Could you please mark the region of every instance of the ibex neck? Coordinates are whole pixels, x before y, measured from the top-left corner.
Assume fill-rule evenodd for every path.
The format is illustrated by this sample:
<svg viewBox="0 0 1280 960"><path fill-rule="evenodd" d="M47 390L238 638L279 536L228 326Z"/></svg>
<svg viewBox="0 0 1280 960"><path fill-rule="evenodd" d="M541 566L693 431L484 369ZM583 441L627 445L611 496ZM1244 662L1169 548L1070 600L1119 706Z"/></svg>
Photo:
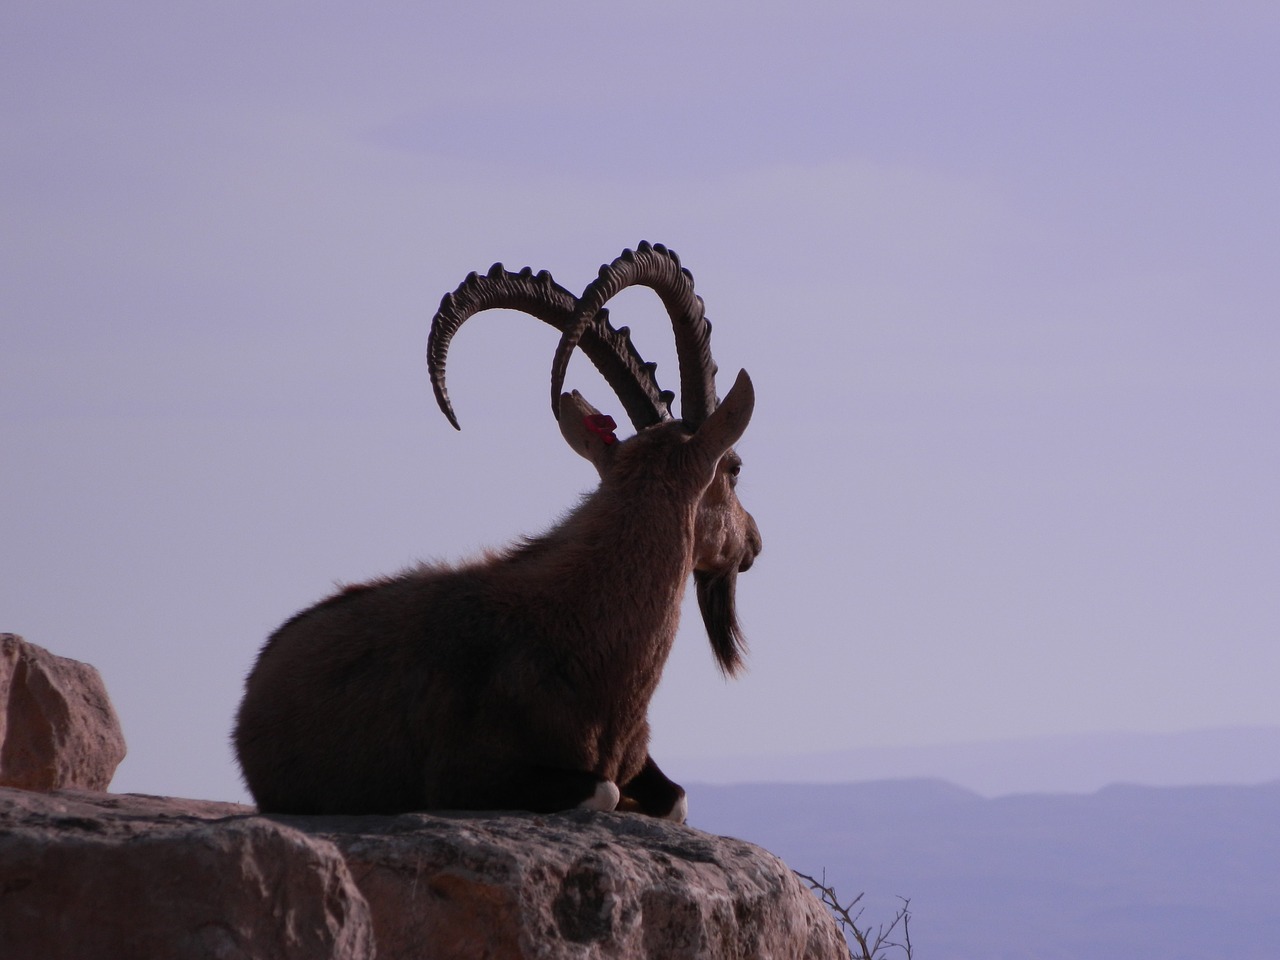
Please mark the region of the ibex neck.
<svg viewBox="0 0 1280 960"><path fill-rule="evenodd" d="M609 689L627 692L630 703L612 707L625 713L645 710L656 689L676 636L684 591L692 573L693 517L691 508L686 519L670 510L658 517L633 515L618 523L611 532L615 539L586 544L590 556L583 556L582 582L575 587L584 610L589 610L590 636L583 637L579 662Z"/></svg>
<svg viewBox="0 0 1280 960"><path fill-rule="evenodd" d="M580 575L602 595L611 596L620 605L635 603L651 618L664 603L677 606L692 569L693 537L693 509L664 504L654 511L620 510L604 504L597 514L589 501L581 512L566 524L575 550L579 550ZM573 528L580 519L582 527Z"/></svg>
<svg viewBox="0 0 1280 960"><path fill-rule="evenodd" d="M536 582L533 589L561 597L566 610L577 611L576 626L592 635L565 640L588 647L602 658L618 658L620 668L662 669L678 624L681 599L692 571L694 507L651 500L649 510L637 509L633 500L628 510L598 496L588 499L558 527L521 550L521 565Z"/></svg>

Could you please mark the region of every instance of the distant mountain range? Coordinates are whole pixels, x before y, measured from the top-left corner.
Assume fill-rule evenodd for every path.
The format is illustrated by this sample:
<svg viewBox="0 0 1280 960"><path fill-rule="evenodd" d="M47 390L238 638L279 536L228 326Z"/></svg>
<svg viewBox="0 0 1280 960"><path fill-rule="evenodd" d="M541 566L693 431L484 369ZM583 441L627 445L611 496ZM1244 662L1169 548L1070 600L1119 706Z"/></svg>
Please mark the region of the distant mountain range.
<svg viewBox="0 0 1280 960"><path fill-rule="evenodd" d="M864 891L862 923L874 926L889 921L903 896L911 899L913 955L921 960L1187 960L1273 960L1280 955L1280 782L1252 786L1108 787L1090 794L1022 794L990 799L941 780L904 780L849 784L690 785L691 825L755 842L783 857L795 869L826 878L846 900Z"/></svg>
<svg viewBox="0 0 1280 960"><path fill-rule="evenodd" d="M867 748L788 756L733 756L690 759L659 757L665 770L676 780L715 783L832 783L911 778L940 778L986 796L1034 792L1091 792L1113 783L1167 786L1210 784L1258 784L1280 779L1280 726L1227 728L1166 734L1105 733L931 746Z"/></svg>

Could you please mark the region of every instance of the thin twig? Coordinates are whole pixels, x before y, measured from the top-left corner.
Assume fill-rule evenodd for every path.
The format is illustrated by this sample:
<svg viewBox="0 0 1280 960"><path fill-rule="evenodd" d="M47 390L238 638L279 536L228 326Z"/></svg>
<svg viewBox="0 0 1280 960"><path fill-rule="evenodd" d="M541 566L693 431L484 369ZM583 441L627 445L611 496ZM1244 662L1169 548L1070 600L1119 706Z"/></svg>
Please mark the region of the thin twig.
<svg viewBox="0 0 1280 960"><path fill-rule="evenodd" d="M908 898L899 897L903 905L888 924L877 928L873 937L870 927L862 928L858 924L864 910L852 912L862 899L865 893L859 893L846 904L842 904L834 887L827 884L824 869L822 879L818 880L799 871L793 871L798 877L806 882L836 919L846 938L852 937L860 953L856 953L853 946L849 946L850 960L883 960L885 951L889 949L902 950L906 960L912 960L912 948L909 929L910 911L910 902ZM902 929L902 942L890 939L896 928Z"/></svg>

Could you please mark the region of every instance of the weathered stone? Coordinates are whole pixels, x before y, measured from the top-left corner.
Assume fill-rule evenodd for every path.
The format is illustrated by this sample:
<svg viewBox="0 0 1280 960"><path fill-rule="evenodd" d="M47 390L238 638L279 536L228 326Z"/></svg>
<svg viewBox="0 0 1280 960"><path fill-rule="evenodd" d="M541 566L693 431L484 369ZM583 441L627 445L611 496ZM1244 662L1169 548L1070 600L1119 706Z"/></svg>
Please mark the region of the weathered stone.
<svg viewBox="0 0 1280 960"><path fill-rule="evenodd" d="M649 817L576 811L554 816L514 814L479 816L413 814L390 818L291 818L284 822L323 834L341 848L372 909L380 959L421 957L421 944L431 943L435 956L466 958L665 958L747 957L786 960L848 957L839 934L822 906L780 860L758 847Z"/></svg>
<svg viewBox="0 0 1280 960"><path fill-rule="evenodd" d="M31 790L74 788L105 791L126 751L120 725L98 671L88 664L57 656L13 634L0 634L0 786L13 786Z"/></svg>
<svg viewBox="0 0 1280 960"><path fill-rule="evenodd" d="M0 953L8 960L80 960L87 957L168 957L252 960L335 958L366 960L373 957L373 934L367 904L353 882L340 852L329 842L267 819L246 814L249 808L233 805L108 795L25 792L0 788Z"/></svg>
<svg viewBox="0 0 1280 960"><path fill-rule="evenodd" d="M22 928L64 937L67 928L116 930L124 938L128 924L166 927L148 943L167 943L165 950L129 947L118 955L181 955L185 957L370 956L375 942L379 960L432 957L444 960L734 958L837 960L849 956L838 931L822 906L779 859L753 845L638 815L574 812L551 816L524 814L414 814L392 817L263 817L242 806L129 796L68 793L43 795L0 790L0 892L0 944ZM32 956L69 958L28 933ZM112 899L116 889L129 891L127 898Z"/></svg>

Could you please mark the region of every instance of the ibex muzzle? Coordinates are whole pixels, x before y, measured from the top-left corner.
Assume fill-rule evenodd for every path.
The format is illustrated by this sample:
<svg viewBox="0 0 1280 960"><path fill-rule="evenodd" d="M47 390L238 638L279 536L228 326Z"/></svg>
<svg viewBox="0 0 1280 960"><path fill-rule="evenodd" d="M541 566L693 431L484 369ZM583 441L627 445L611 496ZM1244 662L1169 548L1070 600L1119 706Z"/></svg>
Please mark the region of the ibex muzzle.
<svg viewBox="0 0 1280 960"><path fill-rule="evenodd" d="M756 397L745 370L717 403L707 321L689 274L666 247L643 244L606 266L578 299L542 273L505 271L498 263L484 276L473 274L442 301L428 340L429 369L440 408L457 427L443 378L450 339L471 315L496 306L521 310L554 325L563 334L552 363L552 402L564 438L600 475L599 487L554 529L480 560L455 566L423 565L388 578L350 587L293 617L268 640L249 678L234 734L245 781L262 810L295 813L362 813L433 809L628 809L684 820L684 790L664 776L649 755L647 710L674 640L683 592L692 574L713 652L727 675L741 669L744 646L735 611L735 581L761 551L760 531L734 491L742 463L733 448L750 421ZM621 289L638 283L656 290L672 318L681 372L681 420L671 416L671 399L631 344L628 331L610 326L604 304ZM569 355L579 345L618 396L638 432L619 441L612 421L578 394L561 392Z"/></svg>

